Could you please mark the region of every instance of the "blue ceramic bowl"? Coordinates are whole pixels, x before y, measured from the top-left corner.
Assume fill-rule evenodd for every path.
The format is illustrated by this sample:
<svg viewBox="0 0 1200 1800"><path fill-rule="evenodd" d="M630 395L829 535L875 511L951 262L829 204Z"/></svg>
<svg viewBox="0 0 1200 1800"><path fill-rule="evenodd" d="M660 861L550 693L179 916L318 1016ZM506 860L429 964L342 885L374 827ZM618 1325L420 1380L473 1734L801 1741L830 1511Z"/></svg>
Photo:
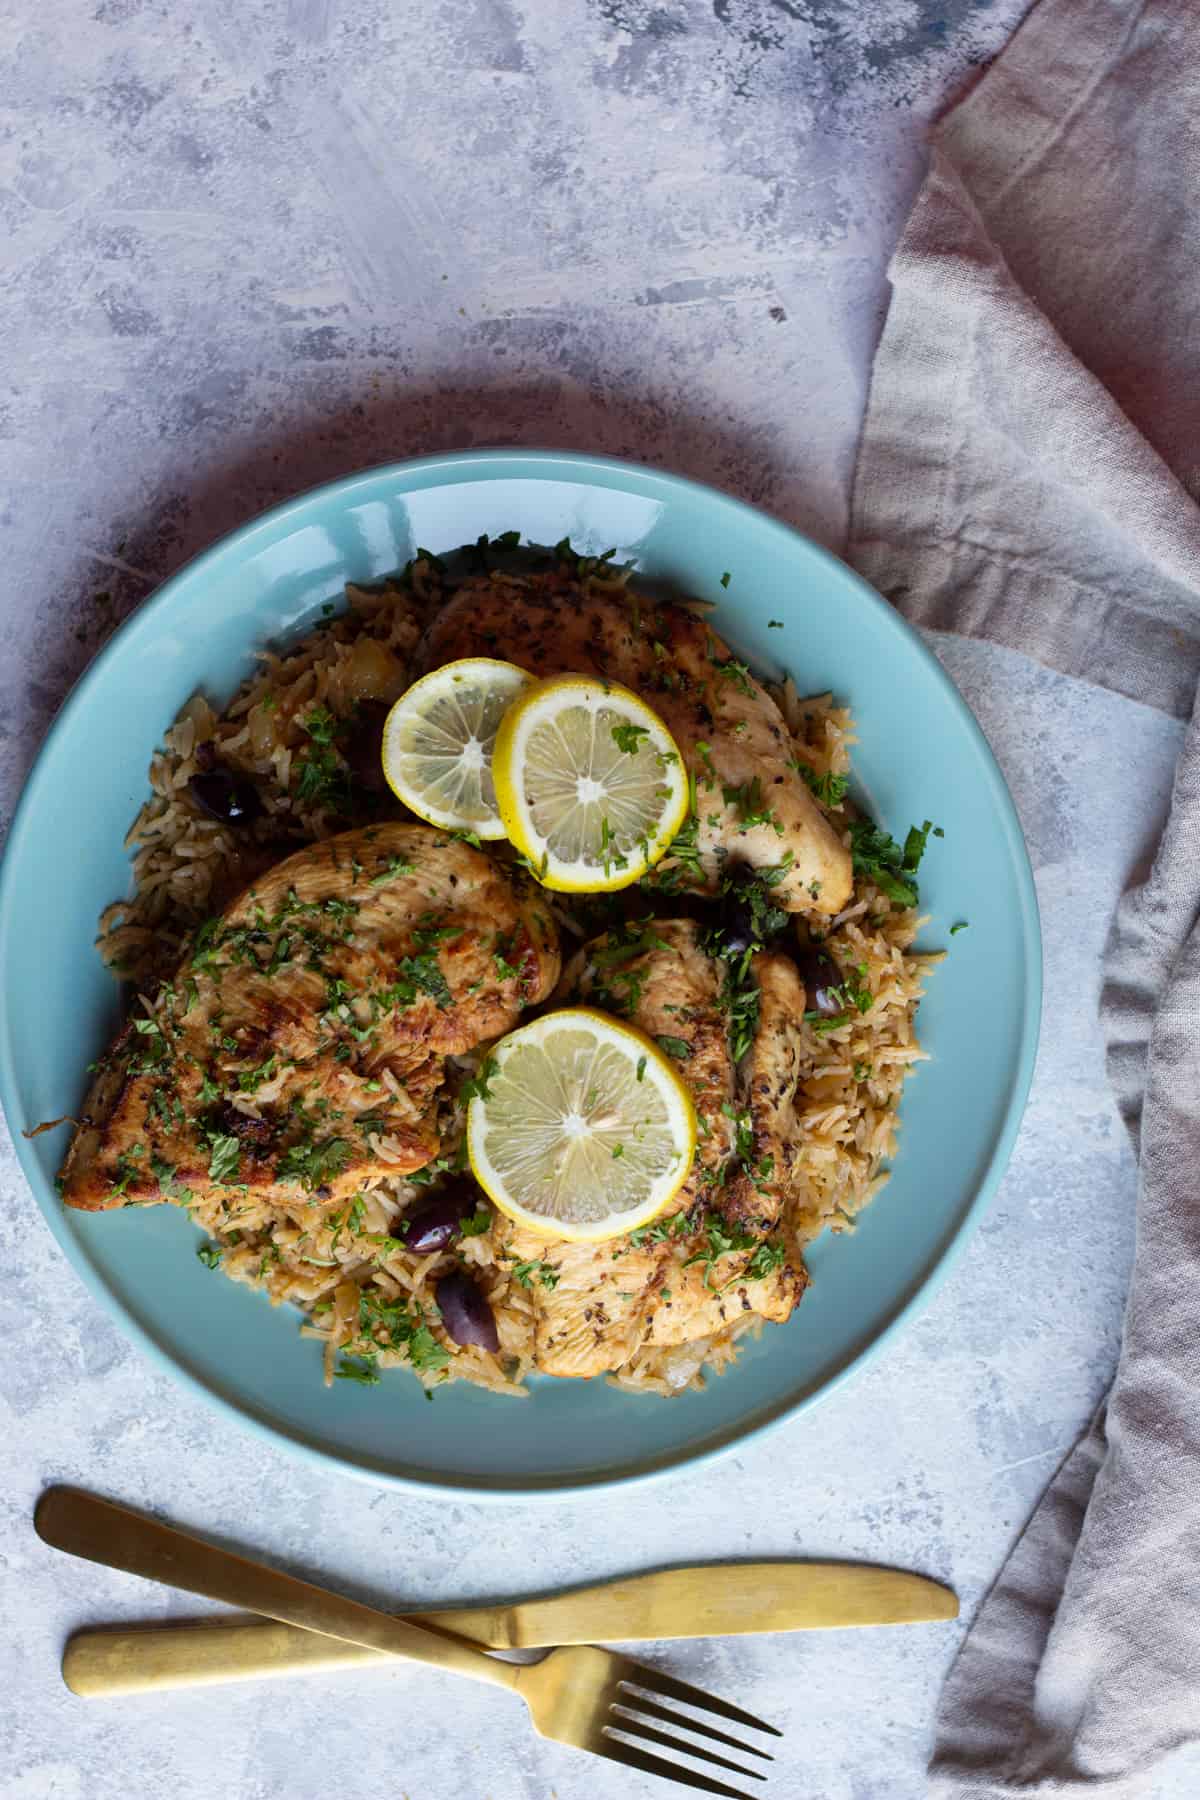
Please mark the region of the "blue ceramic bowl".
<svg viewBox="0 0 1200 1800"><path fill-rule="evenodd" d="M637 466L585 456L502 451L443 456L372 470L315 490L235 532L168 581L108 643L62 708L24 791L0 875L0 957L6 1001L0 1033L0 1091L24 1168L52 1231L83 1280L148 1353L231 1416L303 1452L375 1480L481 1497L550 1494L644 1478L711 1455L812 1405L865 1363L928 1296L992 1195L1014 1141L1034 1062L1040 999L1040 951L1034 885L1013 805L981 731L942 669L895 613L838 560L763 514L703 486ZM436 552L515 527L533 541L620 552L649 577L717 602L716 624L760 670L790 669L802 692L829 689L853 707L858 724L857 783L879 820L897 836L927 817L944 827L920 874L927 946L945 946L952 921L968 920L921 1006L921 1037L931 1053L905 1097L896 1173L853 1237L823 1237L810 1250L813 1287L789 1325L767 1328L728 1374L671 1401L632 1398L604 1384L538 1379L525 1403L454 1385L427 1404L418 1385L398 1372L371 1389L322 1384L319 1346L298 1336L298 1315L207 1271L194 1254L198 1232L174 1207L93 1215L65 1212L52 1185L65 1133L22 1139L21 1129L77 1105L87 1065L117 1026L117 990L91 945L100 908L130 886L124 832L147 792L147 761L179 707L198 686L223 700L248 673L255 647L305 628L349 581L371 582L401 567L419 544Z"/></svg>

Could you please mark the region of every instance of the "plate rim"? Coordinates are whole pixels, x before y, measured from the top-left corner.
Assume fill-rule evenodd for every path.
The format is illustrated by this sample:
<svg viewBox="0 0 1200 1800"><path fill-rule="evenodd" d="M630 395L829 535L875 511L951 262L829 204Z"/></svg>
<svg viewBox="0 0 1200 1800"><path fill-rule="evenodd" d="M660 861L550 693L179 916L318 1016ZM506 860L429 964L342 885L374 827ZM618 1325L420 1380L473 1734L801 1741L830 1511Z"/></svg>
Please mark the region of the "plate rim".
<svg viewBox="0 0 1200 1800"><path fill-rule="evenodd" d="M587 1473L496 1483L380 1467L363 1458L325 1448L299 1431L233 1401L186 1365L142 1322L75 1240L52 1188L44 1195L45 1176L17 1122L16 1060L6 1013L0 1034L0 1097L19 1165L39 1211L77 1277L154 1365L241 1428L330 1471L400 1492L445 1495L480 1504L510 1504L608 1495L706 1466L822 1404L857 1376L932 1301L972 1239L1004 1175L1021 1126L1037 1058L1042 1011L1043 955L1036 885L1015 803L986 735L949 675L912 626L846 561L768 511L689 476L623 458L584 452L497 445L383 462L325 481L260 512L198 551L146 596L75 679L38 748L14 809L0 864L0 971L6 966L13 871L38 804L48 751L101 671L136 639L146 620L175 591L322 498L348 500L356 488L392 476L402 480L416 473L441 473L451 482L456 472L496 463L498 477L544 479L552 467L561 479L618 474L669 493L686 490L710 507L740 516L789 545L797 542L858 589L861 597L896 629L936 682L980 752L983 769L999 814L1016 879L1024 957L1020 1050L1009 1079L1001 1126L970 1201L918 1284L879 1331L814 1390L777 1403L765 1418L727 1429L712 1443L670 1452L619 1473Z"/></svg>

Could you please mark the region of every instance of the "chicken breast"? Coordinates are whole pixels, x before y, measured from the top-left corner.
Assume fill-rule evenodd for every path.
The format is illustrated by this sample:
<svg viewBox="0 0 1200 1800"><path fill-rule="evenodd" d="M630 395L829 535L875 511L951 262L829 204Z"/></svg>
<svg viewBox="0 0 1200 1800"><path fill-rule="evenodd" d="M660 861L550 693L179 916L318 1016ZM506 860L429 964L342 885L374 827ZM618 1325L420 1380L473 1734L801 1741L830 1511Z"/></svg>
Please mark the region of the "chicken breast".
<svg viewBox="0 0 1200 1800"><path fill-rule="evenodd" d="M580 598L579 587L559 572L525 577L488 576L466 581L432 623L420 652L427 667L485 652L516 663L538 677L571 671L613 680L638 692L661 715L678 744L696 784L697 818L694 855L685 865L659 864L660 878L669 871L674 882L713 892L731 860L774 872L773 898L784 911L834 915L848 903L852 885L851 855L818 806L794 763L786 726L776 703L705 622L677 605L658 606L631 591L623 598Z"/></svg>
<svg viewBox="0 0 1200 1800"><path fill-rule="evenodd" d="M517 1263L538 1258L553 1266L555 1285L533 1287L535 1365L556 1376L587 1377L624 1367L641 1348L699 1343L749 1315L780 1322L789 1316L809 1281L799 1254L771 1237L786 1198L788 1129L796 1076L786 1018L802 1019L805 990L787 957L763 954L753 964L760 991L760 1024L750 1049L736 1068L729 1047L725 965L702 949L703 927L694 921L647 918L597 939L577 954L565 969L556 1000L583 999L632 1022L663 1045L693 1093L700 1125L695 1166L669 1211L642 1232L601 1245L552 1244L511 1227L499 1253Z"/></svg>
<svg viewBox="0 0 1200 1800"><path fill-rule="evenodd" d="M286 1206L307 1193L326 1201L354 1193L369 1176L408 1174L436 1157L444 1060L511 1029L523 1008L547 998L559 974L558 934L533 885L515 881L483 853L432 828L392 824L356 830L311 846L274 867L196 935L189 955L148 1016L133 1019L102 1061L59 1179L66 1204L92 1210L163 1199L185 1200L239 1188Z"/></svg>
<svg viewBox="0 0 1200 1800"><path fill-rule="evenodd" d="M673 1213L687 1212L708 1187L715 1185L731 1154L735 1079L721 997L723 965L706 955L700 944L704 929L696 921L648 918L594 940L566 964L555 999L563 1005L579 1000L633 1023L664 1046L681 1067L697 1108L698 1138L696 1164L670 1207Z"/></svg>
<svg viewBox="0 0 1200 1800"><path fill-rule="evenodd" d="M742 1228L770 1232L795 1197L792 1170L801 1130L794 1106L802 1065L803 1019L807 1003L804 983L792 958L779 952L759 952L750 960L753 985L757 990L757 1016L751 1042L738 1067L737 1137L740 1154L738 1173L729 1183L724 1212Z"/></svg>

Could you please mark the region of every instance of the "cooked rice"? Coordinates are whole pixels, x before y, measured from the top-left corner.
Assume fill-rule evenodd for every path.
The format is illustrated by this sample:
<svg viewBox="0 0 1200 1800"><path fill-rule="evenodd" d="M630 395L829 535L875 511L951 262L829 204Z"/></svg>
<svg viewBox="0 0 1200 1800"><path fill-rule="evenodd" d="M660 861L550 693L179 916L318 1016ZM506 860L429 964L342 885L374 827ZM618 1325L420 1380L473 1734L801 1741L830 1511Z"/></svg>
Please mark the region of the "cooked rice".
<svg viewBox="0 0 1200 1800"><path fill-rule="evenodd" d="M133 853L133 894L101 915L99 948L113 970L133 983L147 1009L160 980L176 969L191 933L271 861L357 821L331 815L296 799L297 752L309 741L299 721L319 705L344 718L361 699L393 700L411 680L411 660L426 617L443 593L436 569L419 561L400 582L373 591L347 588L348 609L283 653L264 652L261 669L221 712L201 694L188 701L150 765L152 791L125 839ZM452 1256L410 1256L395 1236L395 1223L428 1189L420 1180L376 1178L349 1205L299 1196L293 1208L269 1205L236 1193L195 1203L187 1210L219 1248L224 1273L302 1310L304 1335L324 1342L326 1375L372 1380L374 1367L410 1366L427 1386L462 1378L501 1394L522 1395L534 1361L532 1296L494 1256L492 1231L459 1240ZM924 1056L913 1028L926 965L939 959L911 951L921 921L857 877L851 904L825 929L824 942L841 966L857 970L874 1003L835 1030L805 1032L806 1060L797 1094L805 1144L791 1172L798 1199L779 1229L802 1248L824 1228L845 1232L884 1184L896 1143L897 1109L905 1079ZM668 1395L703 1384L703 1371L720 1372L736 1358L738 1337L761 1326L750 1314L712 1337L675 1348L645 1348L609 1380L629 1391ZM793 736L795 754L816 773L848 774L854 734L850 714L828 695L801 698L790 679L774 691ZM501 1344L497 1355L452 1344L439 1326L433 1286L458 1260L468 1263L493 1308ZM198 813L186 794L209 746L222 763L253 777L267 808L264 817L237 832ZM406 1351L381 1348L374 1333L385 1309L401 1304L426 1326ZM442 1142L449 1156L462 1139L462 1110L447 1101ZM585 924L557 899L554 913L568 934L584 936ZM268 1084L234 1102L250 1114L273 1097ZM618 576L599 571L584 583L610 593ZM830 813L836 824L849 823L846 811ZM386 1161L387 1139L373 1146ZM464 1074L479 1059L463 1058Z"/></svg>

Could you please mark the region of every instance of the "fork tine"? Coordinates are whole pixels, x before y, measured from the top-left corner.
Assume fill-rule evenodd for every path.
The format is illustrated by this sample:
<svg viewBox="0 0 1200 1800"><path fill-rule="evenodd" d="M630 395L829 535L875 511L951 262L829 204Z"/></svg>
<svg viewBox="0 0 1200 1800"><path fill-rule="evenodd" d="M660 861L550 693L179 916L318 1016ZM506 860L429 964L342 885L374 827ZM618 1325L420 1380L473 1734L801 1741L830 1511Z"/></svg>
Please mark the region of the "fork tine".
<svg viewBox="0 0 1200 1800"><path fill-rule="evenodd" d="M644 1688L651 1693L666 1696L714 1713L732 1721L775 1736L783 1736L779 1730L750 1714L702 1690L668 1675L655 1668L623 1658L623 1666L617 1678L621 1685L630 1685Z"/></svg>
<svg viewBox="0 0 1200 1800"><path fill-rule="evenodd" d="M695 1745L661 1731L635 1717L627 1717L622 1714L611 1718L605 1728L606 1733L617 1731L638 1737L647 1741L706 1763L710 1763L742 1776L763 1781L766 1777L764 1773L744 1767L718 1754L704 1745Z"/></svg>
<svg viewBox="0 0 1200 1800"><path fill-rule="evenodd" d="M623 1712L634 1708L637 1713L649 1715L677 1728L684 1729L707 1737L746 1754L751 1754L766 1760L773 1760L771 1753L745 1743L704 1723L663 1707L639 1694L630 1694L628 1699L619 1699L613 1703L614 1710Z"/></svg>
<svg viewBox="0 0 1200 1800"><path fill-rule="evenodd" d="M724 1797L728 1800L758 1800L756 1797L678 1766L632 1745L606 1737L592 1740L589 1747L594 1753L622 1764L675 1782L680 1785Z"/></svg>

